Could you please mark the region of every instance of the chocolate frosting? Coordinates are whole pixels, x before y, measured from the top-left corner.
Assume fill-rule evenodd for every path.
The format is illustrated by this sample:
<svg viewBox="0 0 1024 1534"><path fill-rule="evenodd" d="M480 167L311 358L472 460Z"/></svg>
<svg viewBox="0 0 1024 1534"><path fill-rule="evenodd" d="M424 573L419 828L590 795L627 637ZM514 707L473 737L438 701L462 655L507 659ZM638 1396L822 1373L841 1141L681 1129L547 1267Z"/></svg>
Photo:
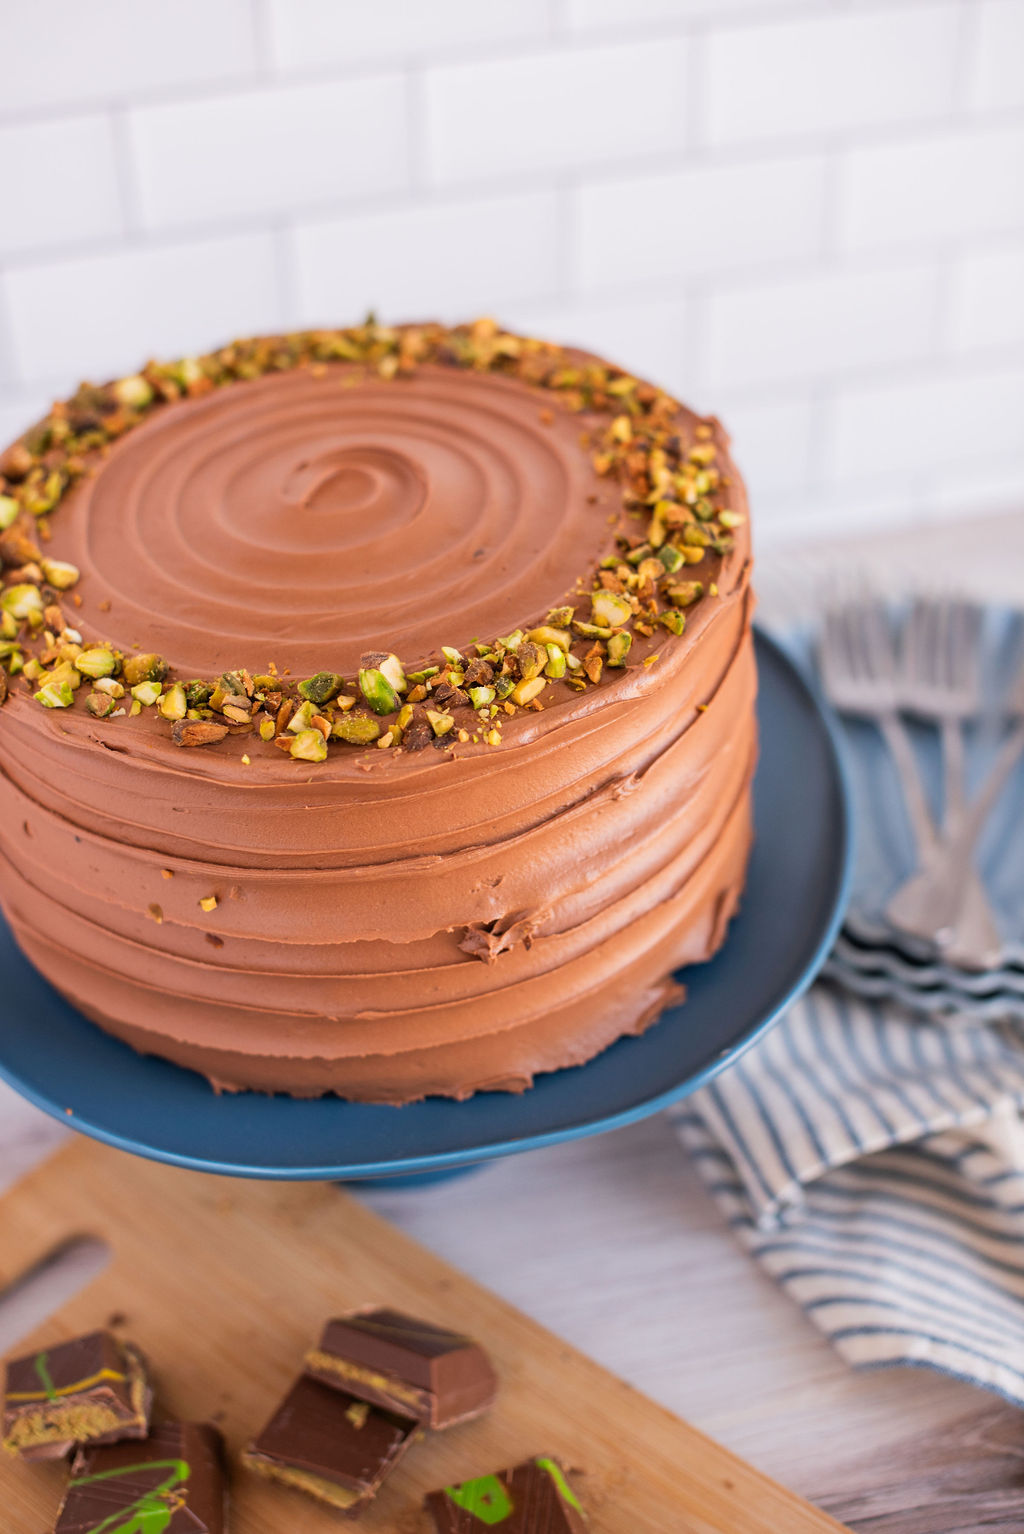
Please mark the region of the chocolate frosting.
<svg viewBox="0 0 1024 1534"><path fill-rule="evenodd" d="M582 1062L623 1034L641 1031L679 992L670 971L716 951L742 888L750 842L750 784L756 753L747 525L724 558L710 557L697 573L719 588L689 611L686 634L635 640L629 665L582 694L556 683L546 708L508 720L500 747L468 742L443 752L337 750L315 767L256 749L245 734L203 751L176 748L159 718L96 721L83 710L46 711L15 685L0 718L0 894L22 949L89 1017L134 1045L202 1071L217 1085L389 1101L527 1087L536 1073ZM576 417L517 379L425 366L410 379L385 382L343 365L267 377L167 408L113 447L97 473L74 489L54 519L51 553L81 568L74 618L84 640L157 651L184 674L210 675L227 666L352 673L363 650L385 648L411 657L540 621L614 545L624 517L618 486L595 475ZM742 487L715 426L732 507L746 511Z"/></svg>

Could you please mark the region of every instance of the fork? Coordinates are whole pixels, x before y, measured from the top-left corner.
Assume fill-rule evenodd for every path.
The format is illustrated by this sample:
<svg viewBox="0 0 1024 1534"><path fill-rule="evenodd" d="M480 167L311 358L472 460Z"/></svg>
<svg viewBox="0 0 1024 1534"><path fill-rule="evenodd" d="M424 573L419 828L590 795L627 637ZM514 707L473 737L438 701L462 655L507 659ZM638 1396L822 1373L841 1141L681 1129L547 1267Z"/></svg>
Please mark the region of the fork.
<svg viewBox="0 0 1024 1534"><path fill-rule="evenodd" d="M901 662L901 688L903 711L938 725L941 734L945 777L943 836L947 839L964 811L965 786L963 725L982 711L981 662L982 609L976 604L947 598L915 600L904 628Z"/></svg>
<svg viewBox="0 0 1024 1534"><path fill-rule="evenodd" d="M887 913L891 920L902 925L909 922L921 928L955 933L946 950L948 959L969 968L978 967L969 948L965 954L957 937L956 918L965 880L973 869L974 852L990 813L1006 785L1011 773L1024 752L1024 671L1022 667L1006 705L1006 713L1014 724L1004 741L975 800L960 816L951 835L929 861L926 869L911 878L894 896Z"/></svg>
<svg viewBox="0 0 1024 1534"><path fill-rule="evenodd" d="M871 720L879 728L896 765L916 845L918 869L916 877L923 882L932 866L939 866L943 846L927 803L914 750L900 713L904 692L888 617L880 602L874 599L846 602L826 610L820 650L821 675L832 703L842 712ZM968 957L972 966L987 967L999 952L999 938L985 894L969 860L957 891L953 910L954 928L948 935L961 963ZM936 945L941 928L916 923L911 927L900 921L901 928ZM949 774L962 801L962 762L957 761L955 750Z"/></svg>

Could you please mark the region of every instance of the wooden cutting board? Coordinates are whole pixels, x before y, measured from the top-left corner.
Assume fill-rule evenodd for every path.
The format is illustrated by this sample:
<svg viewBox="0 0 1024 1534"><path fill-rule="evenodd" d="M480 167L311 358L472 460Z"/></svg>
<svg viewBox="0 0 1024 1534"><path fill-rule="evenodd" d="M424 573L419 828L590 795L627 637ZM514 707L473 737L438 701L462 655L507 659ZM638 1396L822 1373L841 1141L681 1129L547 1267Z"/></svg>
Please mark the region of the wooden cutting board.
<svg viewBox="0 0 1024 1534"><path fill-rule="evenodd" d="M485 1419L429 1437L411 1450L357 1526L378 1534L428 1534L420 1505L424 1492L549 1451L583 1472L579 1485L596 1534L835 1534L842 1526L783 1489L441 1261L332 1185L263 1183L217 1178L153 1164L81 1139L29 1176L0 1202L0 1288L4 1288L70 1238L87 1235L102 1239L113 1253L109 1266L17 1351L24 1352L117 1320L151 1359L159 1406L166 1415L218 1421L234 1454L259 1429L299 1370L304 1352L329 1314L369 1302L390 1305L473 1334L491 1351L503 1383L499 1403ZM347 1525L312 1502L236 1470L233 1475L232 1534L323 1534ZM0 1496L5 1534L38 1534L52 1528L63 1485L60 1466L28 1466L1 1456ZM500 1206L489 1206L481 1184L479 1240L502 1218Z"/></svg>

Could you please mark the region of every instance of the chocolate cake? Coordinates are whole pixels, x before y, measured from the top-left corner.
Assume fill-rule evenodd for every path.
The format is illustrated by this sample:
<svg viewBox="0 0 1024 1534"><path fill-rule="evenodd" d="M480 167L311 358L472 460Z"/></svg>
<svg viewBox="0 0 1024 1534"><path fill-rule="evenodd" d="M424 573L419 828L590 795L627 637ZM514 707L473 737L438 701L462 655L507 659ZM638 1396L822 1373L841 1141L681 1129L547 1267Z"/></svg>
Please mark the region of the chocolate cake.
<svg viewBox="0 0 1024 1534"><path fill-rule="evenodd" d="M593 355L502 332L494 323L384 327L371 320L359 327L245 341L102 386L83 386L0 457L0 899L21 949L84 1014L125 1042L205 1074L215 1086L391 1102L529 1087L536 1074L582 1063L624 1035L640 1033L683 991L672 973L717 951L742 890L751 838L750 784L757 750L746 499L722 427Z"/></svg>

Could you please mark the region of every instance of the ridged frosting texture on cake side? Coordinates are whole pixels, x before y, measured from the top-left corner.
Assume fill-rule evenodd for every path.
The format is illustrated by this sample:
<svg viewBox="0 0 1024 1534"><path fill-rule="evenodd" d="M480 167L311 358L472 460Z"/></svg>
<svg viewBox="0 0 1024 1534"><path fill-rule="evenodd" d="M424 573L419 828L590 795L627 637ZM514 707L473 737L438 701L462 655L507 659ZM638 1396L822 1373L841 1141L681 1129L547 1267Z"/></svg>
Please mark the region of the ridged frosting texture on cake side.
<svg viewBox="0 0 1024 1534"><path fill-rule="evenodd" d="M181 751L157 717L101 721L78 709L49 711L14 686L0 716L0 897L22 949L89 1017L134 1045L202 1071L218 1085L393 1101L528 1085L535 1074L584 1061L622 1035L643 1029L679 991L671 971L715 953L742 891L751 836L750 787L756 752L748 529L741 522L732 549L695 572L717 589L689 611L686 632L635 638L628 665L582 693L556 683L544 705L506 720L500 747L468 740L443 751L338 750L314 767L234 735L208 750ZM277 375L169 408L114 447L96 475L81 481L53 521L53 552L82 571L74 620L83 641L157 650L180 674L210 675L228 666L352 674L367 649L428 657L439 633L453 645L541 622L616 545L624 524L618 487L597 475L580 443L581 421L519 381L426 367L410 379L384 382L335 366L323 376ZM730 506L746 512L736 471L722 457L731 480Z"/></svg>

